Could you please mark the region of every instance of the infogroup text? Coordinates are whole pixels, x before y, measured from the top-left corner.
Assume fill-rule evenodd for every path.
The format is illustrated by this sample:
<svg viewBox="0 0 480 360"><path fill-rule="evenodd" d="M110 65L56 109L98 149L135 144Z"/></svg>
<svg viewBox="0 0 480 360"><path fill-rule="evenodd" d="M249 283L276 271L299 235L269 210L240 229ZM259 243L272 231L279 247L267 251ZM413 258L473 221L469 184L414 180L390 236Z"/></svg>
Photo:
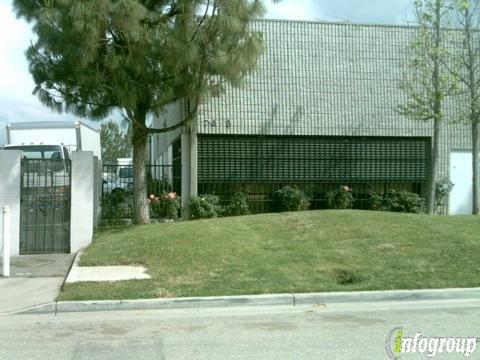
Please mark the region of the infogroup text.
<svg viewBox="0 0 480 360"><path fill-rule="evenodd" d="M387 354L393 359L400 359L401 354L410 354L414 353L421 354L425 354L427 358L433 358L440 354L462 354L467 358L471 356L475 351L479 340L475 337L466 337L462 338L456 337L426 337L420 332L416 333L413 337L406 337L403 328L396 328L387 333L386 346Z"/></svg>

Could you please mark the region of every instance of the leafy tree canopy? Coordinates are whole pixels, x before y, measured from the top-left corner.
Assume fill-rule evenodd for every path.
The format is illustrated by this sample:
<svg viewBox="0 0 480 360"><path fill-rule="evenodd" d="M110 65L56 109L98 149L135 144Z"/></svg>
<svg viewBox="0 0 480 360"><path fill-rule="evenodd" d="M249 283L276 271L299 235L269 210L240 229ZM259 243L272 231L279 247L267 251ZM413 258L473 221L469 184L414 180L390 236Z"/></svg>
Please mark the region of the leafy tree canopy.
<svg viewBox="0 0 480 360"><path fill-rule="evenodd" d="M262 14L263 6L261 0L36 0L15 0L14 4L18 15L32 22L39 39L28 48L27 56L36 86L35 92L43 103L53 109L96 118L104 118L114 108L120 108L128 120L138 122L140 126L146 125L134 112L157 113L167 104L180 99L200 100L204 94L221 92L226 83L238 84L246 73L253 69L262 48L261 34L249 31L248 21Z"/></svg>
<svg viewBox="0 0 480 360"><path fill-rule="evenodd" d="M134 222L139 223L148 223L148 205L146 197L146 175L144 167L146 160L146 146L149 133L165 132L191 124L195 117L198 106L204 96L221 93L226 84L239 85L244 76L255 68L262 46L261 34L251 30L249 22L263 13L262 0L13 0L18 15L33 23L34 32L38 35L38 40L30 46L27 52L31 72L36 86L34 90L44 104L60 112L64 111L93 118L104 118L114 109L119 109L125 119L132 124L133 163L134 175ZM182 101L185 105L185 118L174 126L160 129L149 129L146 120L149 114L158 114L164 106L175 101Z"/></svg>
<svg viewBox="0 0 480 360"><path fill-rule="evenodd" d="M115 164L117 158L121 158L130 157L132 154L130 134L122 132L122 131L117 123L111 120L102 123L100 135L101 140L102 154L102 159L103 163L108 164Z"/></svg>

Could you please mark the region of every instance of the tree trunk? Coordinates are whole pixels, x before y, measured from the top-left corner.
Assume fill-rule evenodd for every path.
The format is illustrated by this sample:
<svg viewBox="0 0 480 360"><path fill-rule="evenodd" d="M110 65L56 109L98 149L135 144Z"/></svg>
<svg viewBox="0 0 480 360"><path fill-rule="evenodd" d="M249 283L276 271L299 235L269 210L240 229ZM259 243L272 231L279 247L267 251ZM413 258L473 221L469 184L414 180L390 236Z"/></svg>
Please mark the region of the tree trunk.
<svg viewBox="0 0 480 360"><path fill-rule="evenodd" d="M479 214L480 203L479 198L479 189L480 185L479 182L480 178L479 167L479 162L480 140L479 135L480 125L480 121L474 121L472 125L472 159L473 181L473 209L472 213L475 215Z"/></svg>
<svg viewBox="0 0 480 360"><path fill-rule="evenodd" d="M147 156L148 133L142 128L134 124L132 137L133 155L133 187L134 191L133 198L133 222L136 224L148 224L150 221L147 188L146 168ZM142 124L145 124L146 116L146 112L139 111L135 113L135 122Z"/></svg>
<svg viewBox="0 0 480 360"><path fill-rule="evenodd" d="M435 213L435 209L436 187L438 175L439 162L440 154L440 143L441 139L442 127L441 120L435 118L434 123L434 127L433 142L431 158L430 176L429 181L428 187L427 206L427 212L431 215Z"/></svg>
<svg viewBox="0 0 480 360"><path fill-rule="evenodd" d="M436 202L436 188L438 173L440 153L440 144L442 132L442 122L443 118L442 113L442 93L440 79L441 58L439 58L438 51L436 51L433 59L433 70L432 83L434 91L433 98L434 103L433 114L433 140L430 175L428 190L429 191L427 201L427 211L430 215L435 214ZM436 50L441 48L442 35L441 34L441 12L442 2L439 0L435 0L435 16L434 27L435 31L434 36L434 49Z"/></svg>
<svg viewBox="0 0 480 360"><path fill-rule="evenodd" d="M469 116L472 126L471 130L472 140L472 214L477 215L479 214L479 146L479 133L480 121L478 117L478 101L477 97L478 91L477 71L478 65L474 48L474 43L472 39L472 34L473 28L472 24L473 14L472 9L466 6L463 15L465 21L464 26L464 44L466 51L466 61L464 61L468 74L468 79L467 86L469 90L470 102L470 111Z"/></svg>

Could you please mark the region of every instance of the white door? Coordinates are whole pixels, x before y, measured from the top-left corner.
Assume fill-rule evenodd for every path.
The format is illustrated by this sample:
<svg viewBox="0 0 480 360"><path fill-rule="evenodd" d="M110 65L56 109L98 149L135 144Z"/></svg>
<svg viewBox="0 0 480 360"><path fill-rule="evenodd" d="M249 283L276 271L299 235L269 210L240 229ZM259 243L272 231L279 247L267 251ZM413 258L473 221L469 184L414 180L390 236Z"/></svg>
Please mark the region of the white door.
<svg viewBox="0 0 480 360"><path fill-rule="evenodd" d="M454 186L450 194L449 205L449 215L465 215L472 214L472 152L452 152L450 156L450 178Z"/></svg>

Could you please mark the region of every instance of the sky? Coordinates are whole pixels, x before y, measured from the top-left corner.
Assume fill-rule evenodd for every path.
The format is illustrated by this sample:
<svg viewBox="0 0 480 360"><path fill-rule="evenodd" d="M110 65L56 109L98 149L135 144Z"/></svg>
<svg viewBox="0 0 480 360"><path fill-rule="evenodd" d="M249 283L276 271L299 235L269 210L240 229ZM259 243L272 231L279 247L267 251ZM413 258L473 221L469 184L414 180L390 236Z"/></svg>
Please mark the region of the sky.
<svg viewBox="0 0 480 360"><path fill-rule="evenodd" d="M31 30L31 26L21 19L17 19L13 11L11 0L0 0L0 54L0 145L6 142L5 128L8 123L23 121L45 121L74 120L75 118L68 114L61 114L55 113L42 105L32 93L34 84L28 69L28 64L25 58L25 51L34 38ZM265 0L266 10L265 18L276 19L305 20L381 24L403 24L411 22L412 4L414 0L283 0L275 5L271 0Z"/></svg>

